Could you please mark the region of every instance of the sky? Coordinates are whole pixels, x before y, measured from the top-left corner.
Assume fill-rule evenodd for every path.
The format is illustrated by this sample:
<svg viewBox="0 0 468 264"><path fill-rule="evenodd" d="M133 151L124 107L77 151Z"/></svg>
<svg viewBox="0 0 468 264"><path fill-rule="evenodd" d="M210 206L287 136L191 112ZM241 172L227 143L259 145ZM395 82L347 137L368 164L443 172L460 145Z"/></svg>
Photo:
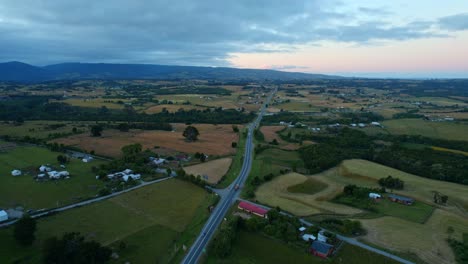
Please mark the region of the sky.
<svg viewBox="0 0 468 264"><path fill-rule="evenodd" d="M72 62L136 63L251 68L371 77L440 78L468 78L468 0L352 0L240 0L230 1L208 0L142 0L138 1L116 0L86 0L74 1L52 0L0 0L0 62L17 61L38 65Z"/></svg>

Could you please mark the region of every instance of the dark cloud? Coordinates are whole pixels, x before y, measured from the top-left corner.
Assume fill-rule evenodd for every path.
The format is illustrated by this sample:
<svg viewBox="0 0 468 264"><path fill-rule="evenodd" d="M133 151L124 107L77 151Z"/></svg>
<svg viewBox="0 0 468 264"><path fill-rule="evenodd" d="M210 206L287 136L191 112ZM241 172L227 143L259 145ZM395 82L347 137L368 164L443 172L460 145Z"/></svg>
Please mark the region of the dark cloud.
<svg viewBox="0 0 468 264"><path fill-rule="evenodd" d="M454 31L464 30L468 30L468 13L463 13L465 14L460 14L444 17L439 19L439 26L443 29Z"/></svg>
<svg viewBox="0 0 468 264"><path fill-rule="evenodd" d="M28 1L4 1L0 7L0 61L17 60L38 64L45 64L67 61L149 63L226 66L229 54L237 52L281 52L294 50L295 45L316 43L323 40L366 43L375 40L402 40L438 35L428 31L430 24L413 23L401 26L394 26L376 21L361 21L359 15L339 12L337 6L340 2L324 0L261 0L253 1L245 0L229 1L209 0L205 1L179 0L148 0L144 1L104 0L97 1L93 0L71 1L56 0L42 1L32 0ZM360 13L389 13L384 10L361 8ZM456 28L463 27L460 21ZM452 26L457 23L449 22ZM448 22L441 20L441 24Z"/></svg>

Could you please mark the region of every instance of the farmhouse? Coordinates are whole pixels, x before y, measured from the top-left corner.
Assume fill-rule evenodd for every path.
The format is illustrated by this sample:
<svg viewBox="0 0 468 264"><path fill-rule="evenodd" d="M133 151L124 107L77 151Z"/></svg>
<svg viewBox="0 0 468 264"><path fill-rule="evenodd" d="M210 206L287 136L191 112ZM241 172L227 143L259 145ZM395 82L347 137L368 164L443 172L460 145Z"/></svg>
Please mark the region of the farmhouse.
<svg viewBox="0 0 468 264"><path fill-rule="evenodd" d="M306 229L306 227L302 227L304 226L300 227L299 230L298 228L299 232L304 232Z"/></svg>
<svg viewBox="0 0 468 264"><path fill-rule="evenodd" d="M82 161L86 163L91 162L93 159L93 157L89 156L87 156L83 158Z"/></svg>
<svg viewBox="0 0 468 264"><path fill-rule="evenodd" d="M313 242L310 248L310 253L316 256L318 256L322 258L326 258L331 255L331 254L333 251L333 245L331 245L327 243L316 240L316 241Z"/></svg>
<svg viewBox="0 0 468 264"><path fill-rule="evenodd" d="M407 197L402 196L393 194L389 194L388 197L388 199L394 202L395 202L407 205L412 205L414 203L414 199Z"/></svg>
<svg viewBox="0 0 468 264"><path fill-rule="evenodd" d="M49 167L44 165L42 165L39 167L39 171L42 172L49 172L53 170Z"/></svg>
<svg viewBox="0 0 468 264"><path fill-rule="evenodd" d="M160 158L155 158L151 160L153 161L152 162L156 165L160 165L165 163L166 161L166 159Z"/></svg>
<svg viewBox="0 0 468 264"><path fill-rule="evenodd" d="M6 211L2 210L0 210L0 222L8 220L8 215Z"/></svg>
<svg viewBox="0 0 468 264"><path fill-rule="evenodd" d="M23 173L19 170L16 170L16 169L12 171L11 174L13 176L19 176Z"/></svg>
<svg viewBox="0 0 468 264"><path fill-rule="evenodd" d="M380 126L382 125L378 122L371 122L371 125L376 126Z"/></svg>
<svg viewBox="0 0 468 264"><path fill-rule="evenodd" d="M120 179L126 182L130 179L137 180L141 179L141 175L139 174L133 174L133 171L130 169L125 169L125 170L121 172L117 172L112 174L108 174L107 177L107 178L112 179Z"/></svg>
<svg viewBox="0 0 468 264"><path fill-rule="evenodd" d="M238 206L238 208L249 213L259 216L263 218L267 218L267 216L268 210L265 209L257 206L253 204L247 202L241 201Z"/></svg>
<svg viewBox="0 0 468 264"><path fill-rule="evenodd" d="M380 199L381 197L381 195L376 193L369 193L369 198L374 199Z"/></svg>
<svg viewBox="0 0 468 264"><path fill-rule="evenodd" d="M67 171L59 171L61 172L55 171L54 171L47 172L48 175L50 179L59 179L63 177L67 177L71 174Z"/></svg>

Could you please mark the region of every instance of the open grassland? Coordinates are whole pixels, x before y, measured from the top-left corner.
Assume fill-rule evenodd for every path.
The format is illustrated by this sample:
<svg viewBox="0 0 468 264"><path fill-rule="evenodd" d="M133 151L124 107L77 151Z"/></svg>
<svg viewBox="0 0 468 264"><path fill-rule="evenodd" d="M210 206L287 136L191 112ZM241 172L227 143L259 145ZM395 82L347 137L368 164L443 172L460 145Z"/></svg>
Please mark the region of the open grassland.
<svg viewBox="0 0 468 264"><path fill-rule="evenodd" d="M174 124L174 131L162 131L154 130L150 131L132 130L129 132L121 132L117 130L104 130L102 137L91 137L87 134L70 136L70 137L53 140L56 142L71 146L75 146L81 149L89 151L93 150L98 154L113 157L117 157L121 155L121 148L126 145L137 143L142 144L144 149L152 149L156 146L167 149L170 152L180 152L191 153L202 152L209 155L227 155L234 154L235 149L231 147L231 142L238 142L238 134L233 132L231 125L194 124L200 134L199 139L194 142L186 142L182 134L186 126L182 124Z"/></svg>
<svg viewBox="0 0 468 264"><path fill-rule="evenodd" d="M463 232L468 232L468 219L459 216L450 212L439 209L436 209L433 214L425 224L410 222L398 218L390 217L383 217L375 219L360 219L368 233L363 239L379 246L395 251L415 253L420 258L428 263L436 263L445 264L454 263L454 258L453 253L445 240L448 236L447 229L450 225L455 231L452 237L460 239Z"/></svg>
<svg viewBox="0 0 468 264"><path fill-rule="evenodd" d="M290 102L278 104L273 106L275 108L282 109L286 111L295 112L308 112L319 111L319 108L313 106L313 105L306 101L290 101Z"/></svg>
<svg viewBox="0 0 468 264"><path fill-rule="evenodd" d="M95 179L95 175L91 171L91 166L99 166L103 162L98 160L94 160L90 163L84 163L80 160L76 159L71 159L70 163L66 164L66 169L71 175L69 179L64 179L52 181L37 181L32 178L38 174L38 168L42 165L49 164L61 170L56 158L60 153L51 151L45 148L29 146L19 146L6 152L0 153L0 207L8 208L20 205L28 209L35 209L48 208L66 205L96 195L103 183ZM22 171L23 175L14 177L10 174L13 169L18 169Z"/></svg>
<svg viewBox="0 0 468 264"><path fill-rule="evenodd" d="M153 114L162 112L165 109L171 113L179 111L181 109L188 111L193 109L200 110L205 110L206 108L207 107L203 107L191 105L173 104L163 104L159 105L152 106L144 110L144 112L148 114Z"/></svg>
<svg viewBox="0 0 468 264"><path fill-rule="evenodd" d="M398 134L419 135L429 137L446 139L451 140L461 140L468 141L468 124L461 124L453 122L435 122L427 121L420 119L397 119L382 122L385 130L392 134Z"/></svg>
<svg viewBox="0 0 468 264"><path fill-rule="evenodd" d="M91 108L99 108L103 106L107 107L109 109L123 109L124 107L124 103L128 103L131 102L131 99L114 99L94 98L71 98L73 99L68 99L57 101L69 104L75 106Z"/></svg>
<svg viewBox="0 0 468 264"><path fill-rule="evenodd" d="M291 247L280 241L265 237L261 234L248 232L241 230L238 234L233 246L232 254L226 258L220 259L212 255L208 255L205 263L209 264L214 263L228 264L233 263L241 263L245 264L250 263L264 264L279 263L295 263L299 264L306 263L331 263L364 264L368 263L393 264L397 262L371 252L348 244L344 245L337 254L337 255L330 259L324 260L318 257L308 254L301 249Z"/></svg>
<svg viewBox="0 0 468 264"><path fill-rule="evenodd" d="M281 131L286 127L284 126L262 126L259 130L263 133L266 142L270 142L276 139L279 144L279 147L283 149L290 150L296 150L300 148L300 145L296 143L290 143L285 141L280 138L277 132Z"/></svg>
<svg viewBox="0 0 468 264"><path fill-rule="evenodd" d="M187 245L194 237L186 235L187 231L192 234L191 228L200 228L191 224L192 219L201 217L205 219L207 215L206 208L212 195L208 195L204 190L192 184L174 179L152 185L91 205L71 210L39 220L37 231L36 240L31 248L25 250L17 245L12 236L12 228L0 230L0 263L10 263L16 259L29 259L28 263L39 263L41 245L46 238L55 235L59 236L65 232L79 232L89 239L93 239L107 245L111 245L116 250L118 242L124 241L128 247L119 253L121 258L115 263L123 263L127 261L134 263L150 263L154 262L165 263L181 250L182 243Z"/></svg>
<svg viewBox="0 0 468 264"><path fill-rule="evenodd" d="M279 176L268 182L260 186L255 193L257 200L272 207L278 206L287 211L299 216L306 216L321 213L329 213L352 214L360 213L361 210L347 206L333 203L328 201L337 195L342 189L342 187L331 182L327 181L327 176L332 171L328 171L316 176L306 176L296 173L291 173ZM290 192L287 188L305 183L309 177L313 177L313 180L321 182L323 186L328 185L324 189L314 194L298 193Z"/></svg>
<svg viewBox="0 0 468 264"><path fill-rule="evenodd" d="M86 123L82 122L73 122L51 121L26 121L21 125L16 125L12 123L6 123L4 122L0 123L0 135L3 136L18 137L22 138L26 136L43 139L47 139L51 135L58 133L72 133L73 126L74 128L75 126L78 130L87 131ZM59 125L65 125L57 128L52 127Z"/></svg>
<svg viewBox="0 0 468 264"><path fill-rule="evenodd" d="M208 183L215 184L226 174L230 167L232 162L232 158L223 158L217 159L199 164L186 167L184 169L187 174L192 174L196 176L198 175L202 176L202 179L206 180ZM206 174L207 178L204 177Z"/></svg>
<svg viewBox="0 0 468 264"><path fill-rule="evenodd" d="M321 191L327 188L328 186L327 184L314 179L315 178L309 177L307 180L302 183L288 187L287 190L292 193L302 193L312 195Z"/></svg>
<svg viewBox="0 0 468 264"><path fill-rule="evenodd" d="M448 196L448 205L441 207L445 210L451 211L464 217L468 217L468 186L452 183L428 179L407 173L382 165L364 160L346 160L338 167L338 173L330 175L330 179L342 185L353 184L369 187L378 187L377 180L384 177L390 176L399 178L405 182L405 188L402 190L394 190L395 193L411 197L431 205L436 206L433 202L433 191L437 191Z"/></svg>

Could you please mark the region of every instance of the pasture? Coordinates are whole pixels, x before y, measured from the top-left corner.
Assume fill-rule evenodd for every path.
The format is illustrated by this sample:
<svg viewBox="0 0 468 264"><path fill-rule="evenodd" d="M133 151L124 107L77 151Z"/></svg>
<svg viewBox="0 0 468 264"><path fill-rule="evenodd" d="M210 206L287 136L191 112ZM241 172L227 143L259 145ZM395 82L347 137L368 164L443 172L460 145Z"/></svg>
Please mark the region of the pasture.
<svg viewBox="0 0 468 264"><path fill-rule="evenodd" d="M178 152L191 153L202 152L208 155L229 155L234 154L236 149L231 147L231 142L238 142L238 134L233 132L231 125L194 124L200 134L198 140L194 142L186 142L182 134L186 126L183 124L173 124L174 130L170 131L150 130L151 131L135 130L131 130L128 132L121 132L117 130L104 130L101 137L91 137L87 134L75 135L66 138L62 138L52 141L70 146L74 146L87 151L94 151L98 154L113 157L119 157L121 154L121 148L126 145L137 143L141 143L144 149L152 149L156 146L166 150L165 152L174 153Z"/></svg>
<svg viewBox="0 0 468 264"><path fill-rule="evenodd" d="M226 174L230 167L232 162L232 158L224 158L213 160L206 162L186 167L184 169L187 174L192 174L196 176L199 175L205 180L209 183L213 184L217 184L220 179ZM208 178L204 178L205 174Z"/></svg>
<svg viewBox="0 0 468 264"><path fill-rule="evenodd" d="M202 189L189 183L173 179L152 185L97 203L65 212L38 220L36 239L32 247L25 251L13 241L12 228L0 230L0 262L9 263L17 259L27 259L31 262L37 262L41 255L40 251L43 241L50 236L59 236L65 232L79 232L89 239L94 239L117 250L117 245L121 240L128 245L123 251L119 250L120 257L118 263L129 261L133 263L146 263L155 261L163 263L167 263L181 251L182 244L188 245L194 237L185 235L194 231L189 228L200 228L190 224L193 219L201 216L204 220L207 215L206 209L212 197Z"/></svg>
<svg viewBox="0 0 468 264"><path fill-rule="evenodd" d="M0 207L8 208L20 205L28 209L33 209L50 208L73 203L96 195L104 183L95 179L95 174L91 172L91 166L98 166L104 162L95 159L90 163L84 163L80 160L71 158L70 163L66 164L66 169L71 175L69 179L64 179L52 181L36 181L33 177L37 175L39 166L49 164L55 167L60 168L56 158L60 153L51 151L45 148L30 146L19 146L6 152L0 153ZM13 169L18 169L22 171L23 175L14 177L10 174Z"/></svg>
<svg viewBox="0 0 468 264"><path fill-rule="evenodd" d="M370 263L395 264L396 262L380 255L371 252L348 244L345 244L340 250L337 255L330 259L324 260L318 257L308 254L302 249L289 246L283 242L266 237L258 233L253 233L242 230L238 232L238 234L233 246L232 254L226 258L222 259L217 258L208 254L205 264L212 264L249 263L265 264L278 263L295 263L300 264L313 263L311 264L326 263L335 264L342 263L353 264Z"/></svg>
<svg viewBox="0 0 468 264"><path fill-rule="evenodd" d="M461 140L468 141L468 133L465 132L468 131L468 126L467 124L452 122L435 122L427 121L420 119L395 119L395 120L382 121L385 130L392 134L397 134L418 135L435 138L439 138L451 140Z"/></svg>
<svg viewBox="0 0 468 264"><path fill-rule="evenodd" d="M193 109L198 110L204 110L207 108L203 107L190 105L176 104L162 104L158 105L152 106L144 110L145 113L149 114L153 114L163 112L161 111L166 110L171 113L179 111L181 109L188 111Z"/></svg>
<svg viewBox="0 0 468 264"><path fill-rule="evenodd" d="M283 130L286 126L262 126L259 130L263 133L265 140L265 142L270 142L276 139L279 144L279 147L286 150L296 150L300 148L300 145L296 143L290 143L283 140L282 140L278 134L279 131Z"/></svg>
<svg viewBox="0 0 468 264"><path fill-rule="evenodd" d="M74 127L82 131L88 131L86 123L82 122L74 122L52 121L26 121L21 125L16 125L12 123L0 122L0 135L3 136L17 137L22 138L26 136L35 138L44 139L50 138L53 134L60 133L66 133L71 134Z"/></svg>

